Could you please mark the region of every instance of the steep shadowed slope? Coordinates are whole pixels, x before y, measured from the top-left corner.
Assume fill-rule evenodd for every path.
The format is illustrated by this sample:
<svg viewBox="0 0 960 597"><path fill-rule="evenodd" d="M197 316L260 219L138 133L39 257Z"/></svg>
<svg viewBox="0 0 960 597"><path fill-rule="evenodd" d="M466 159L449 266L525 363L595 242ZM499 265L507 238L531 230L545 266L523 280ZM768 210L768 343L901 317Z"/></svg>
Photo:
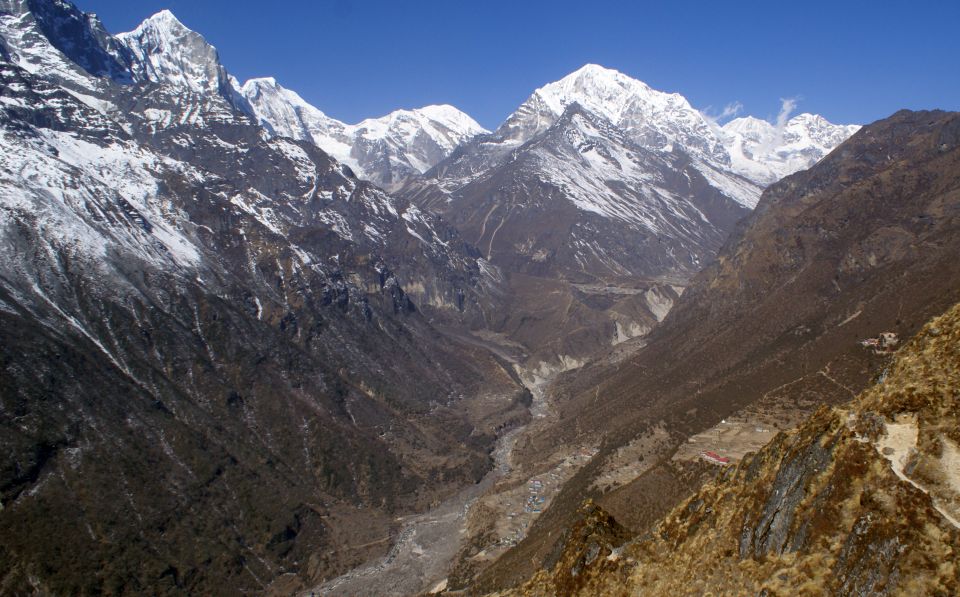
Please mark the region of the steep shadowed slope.
<svg viewBox="0 0 960 597"><path fill-rule="evenodd" d="M27 2L0 5L0 29L7 51L0 65L0 450L0 591L7 593L240 593L262 590L281 578L287 588L326 578L387 549L397 514L423 508L485 475L498 430L524 421L526 395L504 363L482 350L451 342L429 323L481 320L495 307L496 272L444 222L365 183L313 145L268 137L222 92L228 76L203 40L162 15L136 34L144 51L135 53L128 77L115 77L89 60L65 54L47 36L74 29L41 27ZM67 3L49 1L43 19L73 20L76 9ZM76 39L96 39L103 30L91 15L82 16L90 31ZM190 41L173 57L165 54L170 39ZM89 47L91 53L117 47L115 38Z"/></svg>

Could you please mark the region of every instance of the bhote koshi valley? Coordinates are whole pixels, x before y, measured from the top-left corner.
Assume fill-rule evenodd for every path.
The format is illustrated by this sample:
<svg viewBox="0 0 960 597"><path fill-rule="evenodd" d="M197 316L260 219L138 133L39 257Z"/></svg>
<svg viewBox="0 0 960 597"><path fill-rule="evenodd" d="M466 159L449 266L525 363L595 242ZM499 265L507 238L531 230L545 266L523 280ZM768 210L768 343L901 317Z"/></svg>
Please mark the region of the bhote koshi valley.
<svg viewBox="0 0 960 597"><path fill-rule="evenodd" d="M332 118L271 77L238 81L204 37L164 10L119 35L67 0L0 0L0 594L533 595L956 595L960 584L960 112L902 110L869 125L835 124L816 114L720 120L623 73L591 63L535 90L493 131L449 104L406 109L351 124Z"/></svg>

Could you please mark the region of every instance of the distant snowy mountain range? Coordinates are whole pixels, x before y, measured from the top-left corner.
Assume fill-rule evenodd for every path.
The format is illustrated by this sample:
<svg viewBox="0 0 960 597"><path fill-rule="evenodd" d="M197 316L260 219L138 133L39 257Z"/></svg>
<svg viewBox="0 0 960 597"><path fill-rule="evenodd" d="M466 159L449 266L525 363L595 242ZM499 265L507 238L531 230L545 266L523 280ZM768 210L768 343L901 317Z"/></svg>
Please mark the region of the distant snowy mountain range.
<svg viewBox="0 0 960 597"><path fill-rule="evenodd" d="M804 113L791 118L780 126L752 117L735 118L721 128L724 145L730 157L732 167L741 174L761 184L768 184L793 173L810 167L859 129L859 125L834 125L821 116Z"/></svg>
<svg viewBox="0 0 960 597"><path fill-rule="evenodd" d="M694 107L680 94L660 92L621 73L595 65L587 65L564 78L539 89L500 125L505 149L517 147L547 129L572 102L622 129L632 141L647 149L671 151L674 145L719 171L736 174L750 181L757 188L743 189L737 183L727 187L741 203L752 207L763 187L791 173L809 167L859 128L855 125L834 125L819 115L801 114L779 125L752 117L738 118L720 126ZM402 110L350 126L328 116L270 78L247 81L238 91L249 103L259 122L273 134L311 141L355 169L358 175L392 189L402 184L405 177L426 172L464 142L487 131L466 114L451 106L429 106L415 110Z"/></svg>
<svg viewBox="0 0 960 597"><path fill-rule="evenodd" d="M142 149L217 172L235 168L237 126L254 126L262 137L298 165L301 180L317 180L295 146L279 142L287 139L316 146L343 165L342 177L367 179L402 200L402 217L418 224L430 210L440 214L480 251L486 263L531 275L606 284L636 277L688 277L711 259L737 220L755 206L763 188L787 174L808 167L857 130L856 126L837 126L807 113L773 123L746 116L721 126L676 93L664 93L619 72L591 64L536 90L492 133L451 105L426 106L348 125L330 117L269 77L240 82L228 73L215 48L166 10L153 15L131 32L110 36L95 17L83 13L64 0L1 0L0 5L0 51L22 70L55 83L77 100L147 146ZM317 211L319 220L342 240L383 246L383 225L376 205L368 215L330 208ZM266 198L253 203L242 201L264 224L277 230L280 208ZM649 304L621 322L626 328L647 329L654 311ZM257 188L276 188L276 183L257 161ZM188 236L166 243L168 249L197 243ZM421 235L437 252L446 250L430 235ZM171 225L169 234L183 236L182 226ZM331 187L330 197L350 196Z"/></svg>
<svg viewBox="0 0 960 597"><path fill-rule="evenodd" d="M355 125L349 125L329 117L305 101L296 93L281 86L272 77L247 80L238 91L248 103L258 122L272 134L312 142L355 170L357 175L389 189L404 181L408 177L424 172L452 152L459 144L476 135L487 131L466 114L449 105L434 105L412 110L398 110L380 118L367 119Z"/></svg>
<svg viewBox="0 0 960 597"><path fill-rule="evenodd" d="M140 82L151 82L178 89L194 99L218 95L254 118L269 134L311 142L353 169L358 176L390 190L400 187L409 177L422 174L451 154L455 148L474 137L488 132L468 115L448 104L398 111L350 125L330 117L270 77L252 79L242 84L231 76L220 61L216 49L199 34L186 27L167 9L145 20L136 30L111 37L98 25L97 39L76 40L73 47L58 48L68 57L83 55L79 64L94 75L113 74ZM503 141L501 149L514 148L548 128L572 102L622 129L632 141L647 149L670 151L675 146L708 166L704 171L708 178L714 177L713 170L746 178L755 188L727 182L728 190L739 202L752 207L762 187L793 172L810 166L859 128L852 125L835 125L816 115L802 114L778 125L751 117L737 118L720 127L677 93L663 93L621 73L595 65L587 65L560 80L537 89L498 129ZM17 53L20 66L57 71L68 84L82 79L75 64L32 55L28 46ZM40 24L47 29L76 27L76 23L41 18ZM163 127L180 123L172 115L156 112L150 115ZM175 116L197 117L196 108ZM15 40L19 34L15 28L7 30ZM82 47L95 48L95 52L84 52Z"/></svg>
<svg viewBox="0 0 960 597"><path fill-rule="evenodd" d="M569 105L578 104L586 111L618 128L630 142L645 149L663 153L679 150L692 158L698 171L730 197L750 208L754 206L763 188L782 177L811 165L859 129L856 125L834 125L819 116L801 114L779 125L751 117L734 119L722 127L694 107L681 94L660 92L615 70L589 64L560 80L537 89L495 132L492 137L483 140L486 160L500 158L542 133L555 123ZM446 187L458 186L464 180L446 169ZM467 178L486 167L472 163L461 175Z"/></svg>
<svg viewBox="0 0 960 597"><path fill-rule="evenodd" d="M161 95L175 88L182 92L142 111L156 130L215 123L234 109L249 116L269 138L287 138L314 144L351 169L352 173L385 189L408 203L442 214L494 264L508 271L611 285L637 276L686 278L712 258L736 221L755 206L763 189L772 182L814 164L859 127L834 125L819 116L804 114L772 123L746 116L721 125L691 105L681 94L662 92L617 71L590 63L560 80L537 89L492 133L452 105L429 106L348 124L331 117L270 77L240 82L228 74L213 47L168 11L159 12L131 32L116 36L116 54L135 80L153 82ZM645 330L655 321L654 306L643 304L629 317L616 316L622 329ZM368 230L364 222L344 220L335 229Z"/></svg>

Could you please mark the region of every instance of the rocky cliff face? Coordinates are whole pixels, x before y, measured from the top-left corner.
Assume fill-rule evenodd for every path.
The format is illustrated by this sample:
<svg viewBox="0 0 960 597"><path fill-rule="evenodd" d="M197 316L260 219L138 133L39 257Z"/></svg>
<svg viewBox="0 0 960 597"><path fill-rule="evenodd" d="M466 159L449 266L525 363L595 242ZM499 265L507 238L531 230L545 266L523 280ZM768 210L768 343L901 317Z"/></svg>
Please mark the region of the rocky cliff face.
<svg viewBox="0 0 960 597"><path fill-rule="evenodd" d="M955 556L960 546L960 468L960 426L957 388L960 383L960 308L959 304L926 325L914 339L898 353L877 384L843 407L823 408L793 432L779 434L769 445L727 470L663 518L648 534L626 541L624 529L600 509L588 504L568 536L557 564L509 595L745 594L772 595L951 595L960 590L960 567Z"/></svg>

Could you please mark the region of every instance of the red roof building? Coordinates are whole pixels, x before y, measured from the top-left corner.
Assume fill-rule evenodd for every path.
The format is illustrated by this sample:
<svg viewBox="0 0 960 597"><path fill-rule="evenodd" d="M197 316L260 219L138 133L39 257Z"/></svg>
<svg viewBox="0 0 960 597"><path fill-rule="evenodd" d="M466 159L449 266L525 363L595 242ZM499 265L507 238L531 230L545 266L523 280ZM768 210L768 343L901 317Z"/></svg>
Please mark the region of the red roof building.
<svg viewBox="0 0 960 597"><path fill-rule="evenodd" d="M706 460L712 462L719 464L725 465L730 463L730 459L726 457L723 457L714 452L710 451L701 452L701 457Z"/></svg>

